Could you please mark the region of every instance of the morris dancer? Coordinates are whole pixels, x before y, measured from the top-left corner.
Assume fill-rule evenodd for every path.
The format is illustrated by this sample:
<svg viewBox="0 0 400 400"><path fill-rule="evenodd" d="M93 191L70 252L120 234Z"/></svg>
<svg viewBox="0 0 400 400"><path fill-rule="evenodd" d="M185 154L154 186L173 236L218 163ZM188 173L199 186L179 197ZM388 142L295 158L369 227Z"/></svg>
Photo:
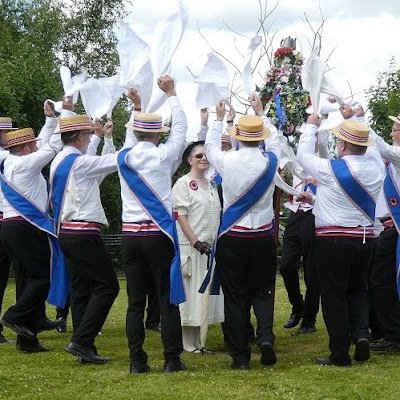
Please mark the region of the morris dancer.
<svg viewBox="0 0 400 400"><path fill-rule="evenodd" d="M399 207L400 203L400 116L389 116L393 123L392 130L390 135L393 140L393 146L388 144L380 137L376 138L378 147L382 157L390 162L387 168L387 173L377 203L377 216L384 226L384 230L377 239L371 273L371 286L378 316L382 325L383 341L370 344L370 350L381 352L400 352L400 264L400 244L399 239L400 221Z"/></svg>
<svg viewBox="0 0 400 400"><path fill-rule="evenodd" d="M24 286L17 297L16 304L8 309L3 317L2 323L13 330L19 335L17 339L17 349L28 352L37 352L48 351L37 341L38 328L37 324L38 320L43 314L43 305L49 293L51 266L53 271L59 270L54 263L61 258L51 257L56 249L54 226L45 212L48 200L47 191L47 184L41 172L43 167L52 160L55 155L61 148L61 142L58 135L51 135L53 130L48 128L41 138L47 144L38 149L35 136L31 128L26 128L6 133L7 145L10 153L1 165L1 185L4 198L4 217L1 234L4 245L10 257L18 263L17 278L20 273L24 278Z"/></svg>
<svg viewBox="0 0 400 400"><path fill-rule="evenodd" d="M145 333L143 321L147 290L147 278L150 270L155 284L159 300L161 320L161 335L164 347L164 372L173 372L187 369L179 357L183 350L180 315L177 305L185 300L181 271L178 240L175 222L172 211L171 176L178 164L187 129L186 117L177 98L173 79L167 75L158 79L158 86L168 96L172 111L172 125L170 134L165 144L159 144L160 135L168 129L163 127L161 116L153 113L138 113L134 115L133 123L126 126L132 129L138 141L137 146L119 153L118 160L123 208L122 218L123 224L122 254L126 272L128 299L128 306L126 322L126 329L130 354L130 373L147 373L151 369L147 363L148 357L143 348Z"/></svg>
<svg viewBox="0 0 400 400"><path fill-rule="evenodd" d="M374 143L369 137L370 129L365 125L345 119L340 126L332 130L337 138L337 152L338 160L324 160L314 154L316 134L320 121L316 114L312 114L308 119L305 133L301 135L297 156L299 162L307 174L318 180L318 189L314 209L316 233L316 262L321 294L322 309L329 336L329 346L331 353L327 358L320 357L316 360L319 365L351 366L351 360L349 353L351 334L355 343L354 361L366 361L370 358L369 348L367 280L368 268L374 249L374 234L375 202L381 187L383 176L380 155L376 149L366 154L367 147Z"/></svg>
<svg viewBox="0 0 400 400"><path fill-rule="evenodd" d="M108 224L101 202L99 185L106 175L117 171L117 156L112 141L112 121L107 122L104 128L105 136L102 156L87 154L93 128L92 120L87 115L76 115L59 119L61 137L64 147L51 164L50 174L51 184L51 201L57 232L59 232L60 244L67 263L71 285L71 307L74 333L69 344L64 350L78 357L80 362L102 364L108 360L98 354L94 343L96 336L100 332L119 290L117 278L113 268L111 258L100 236L101 227Z"/></svg>
<svg viewBox="0 0 400 400"><path fill-rule="evenodd" d="M237 126L230 129L231 136L239 142L239 150L230 152L222 152L220 144L226 105L222 102L216 105L217 118L207 135L206 144L206 155L211 164L222 177L222 182L224 209L216 249L216 265L215 278L220 277L225 300L225 332L230 354L233 360L231 367L235 369L249 369L251 355L248 330L251 304L257 312L257 342L261 351L261 364L270 365L276 363L276 356L273 347L275 337L272 330L273 318L273 295L275 287L276 261L276 253L273 235L273 211L272 207L274 186L273 181L278 165L278 159L280 155L279 142L276 134L272 135L260 117L247 115L240 118ZM251 100L254 109L262 113L262 107L259 98L255 97ZM268 136L272 136L266 143L266 156L258 147ZM213 277L211 272L203 284L202 291L208 279Z"/></svg>

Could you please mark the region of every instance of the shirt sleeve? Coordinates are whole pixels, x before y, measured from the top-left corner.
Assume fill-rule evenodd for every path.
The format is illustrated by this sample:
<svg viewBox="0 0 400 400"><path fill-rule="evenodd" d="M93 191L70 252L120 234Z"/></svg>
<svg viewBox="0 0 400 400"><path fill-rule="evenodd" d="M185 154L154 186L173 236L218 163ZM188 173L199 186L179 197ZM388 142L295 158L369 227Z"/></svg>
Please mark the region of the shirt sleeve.
<svg viewBox="0 0 400 400"><path fill-rule="evenodd" d="M57 119L53 117L46 117L46 119L45 123L40 132L37 138L38 139L39 139L37 143L38 148L40 148L46 145L49 141L57 125Z"/></svg>
<svg viewBox="0 0 400 400"><path fill-rule="evenodd" d="M177 215L183 215L188 216L189 214L190 201L189 196L189 192L187 184L181 179L175 183L172 189L172 194L173 206L174 210L179 214Z"/></svg>
<svg viewBox="0 0 400 400"><path fill-rule="evenodd" d="M279 161L279 159L281 154L281 150L279 140L279 133L275 126L273 125L268 117L264 116L265 117L262 117L264 122L264 126L268 128L270 130L271 134L268 138L264 140L264 147L265 151L269 151L274 153L277 157Z"/></svg>
<svg viewBox="0 0 400 400"><path fill-rule="evenodd" d="M20 163L19 165L20 169L24 170L41 171L45 165L49 163L54 157L57 151L53 149L50 144L47 144L34 152L20 157Z"/></svg>
<svg viewBox="0 0 400 400"><path fill-rule="evenodd" d="M208 125L205 126L201 125L200 129L197 135L197 139L198 141L205 140L206 138L207 133L209 128L208 129Z"/></svg>
<svg viewBox="0 0 400 400"><path fill-rule="evenodd" d="M223 177L224 163L224 153L221 149L221 140L223 125L223 121L214 121L213 126L207 133L205 144L205 149L207 158L211 164L219 174Z"/></svg>
<svg viewBox="0 0 400 400"><path fill-rule="evenodd" d="M133 147L137 144L137 140L135 134L134 136L133 130L132 128L126 127L126 131L125 140L122 148L124 149ZM130 118L128 122L130 124L134 122L134 116L139 112L133 110L131 114Z"/></svg>
<svg viewBox="0 0 400 400"><path fill-rule="evenodd" d="M113 153L102 156L84 155L78 158L77 164L77 168L82 168L86 176L94 178L102 177L110 173L117 171L117 153Z"/></svg>
<svg viewBox="0 0 400 400"><path fill-rule="evenodd" d="M297 152L297 159L307 175L311 176L321 183L329 184L333 178L329 164L329 160L323 159L319 157L315 154L316 135L318 127L308 123L306 126L305 132L301 135Z"/></svg>
<svg viewBox="0 0 400 400"><path fill-rule="evenodd" d="M96 155L99 144L100 144L101 138L95 134L92 134L89 144L86 154L91 155Z"/></svg>
<svg viewBox="0 0 400 400"><path fill-rule="evenodd" d="M375 142L378 149L382 158L387 160L391 162L396 168L400 168L400 146L389 145L389 144L385 142L383 138L377 135L374 138Z"/></svg>
<svg viewBox="0 0 400 400"><path fill-rule="evenodd" d="M102 156L108 154L115 153L116 151L115 145L114 145L112 137L110 138L108 138L104 137L104 143L101 154Z"/></svg>
<svg viewBox="0 0 400 400"><path fill-rule="evenodd" d="M186 116L182 108L177 96L169 97L169 102L171 107L172 117L172 124L169 136L165 144L160 144L158 147L161 153L161 163L165 162L172 163L169 165L173 166L179 158L181 151L182 145L185 141L187 129L188 126Z"/></svg>

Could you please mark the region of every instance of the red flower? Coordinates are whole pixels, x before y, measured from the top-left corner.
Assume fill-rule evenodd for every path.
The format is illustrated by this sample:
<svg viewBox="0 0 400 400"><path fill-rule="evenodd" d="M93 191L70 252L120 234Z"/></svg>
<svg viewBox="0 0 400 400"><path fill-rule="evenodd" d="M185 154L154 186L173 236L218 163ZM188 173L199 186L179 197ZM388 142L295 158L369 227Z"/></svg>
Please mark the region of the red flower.
<svg viewBox="0 0 400 400"><path fill-rule="evenodd" d="M293 49L288 47L282 47L280 48L279 48L275 51L274 56L276 58L282 58L287 55L291 54L293 51Z"/></svg>

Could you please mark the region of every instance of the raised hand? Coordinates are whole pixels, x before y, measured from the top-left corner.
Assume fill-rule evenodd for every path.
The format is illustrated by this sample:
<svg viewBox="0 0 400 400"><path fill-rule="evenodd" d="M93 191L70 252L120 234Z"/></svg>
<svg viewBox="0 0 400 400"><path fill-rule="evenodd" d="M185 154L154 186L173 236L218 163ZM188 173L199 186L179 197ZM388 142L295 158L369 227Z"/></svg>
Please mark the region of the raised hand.
<svg viewBox="0 0 400 400"><path fill-rule="evenodd" d="M157 83L159 87L168 97L175 96L176 96L175 83L174 79L168 75L164 75L157 79Z"/></svg>

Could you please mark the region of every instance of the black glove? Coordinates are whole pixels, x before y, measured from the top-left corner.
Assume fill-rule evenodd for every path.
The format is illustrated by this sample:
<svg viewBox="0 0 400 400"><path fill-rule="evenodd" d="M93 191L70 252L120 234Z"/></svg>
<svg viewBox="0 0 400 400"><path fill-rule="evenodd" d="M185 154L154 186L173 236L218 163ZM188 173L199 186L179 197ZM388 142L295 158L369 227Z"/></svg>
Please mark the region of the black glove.
<svg viewBox="0 0 400 400"><path fill-rule="evenodd" d="M206 242L197 241L194 245L194 248L200 252L202 254L210 255L212 250L210 244Z"/></svg>

